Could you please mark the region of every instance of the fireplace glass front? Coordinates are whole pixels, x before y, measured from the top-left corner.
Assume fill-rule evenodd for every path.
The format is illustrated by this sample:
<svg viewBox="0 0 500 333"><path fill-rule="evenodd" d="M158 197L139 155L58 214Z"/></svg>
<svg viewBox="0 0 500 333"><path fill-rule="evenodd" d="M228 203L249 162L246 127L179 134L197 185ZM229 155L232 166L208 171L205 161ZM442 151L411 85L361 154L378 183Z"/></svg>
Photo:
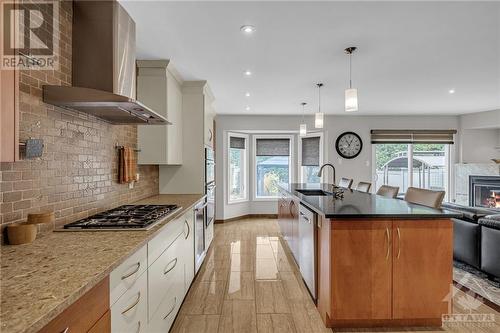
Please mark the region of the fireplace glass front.
<svg viewBox="0 0 500 333"><path fill-rule="evenodd" d="M470 188L469 186L470 194L469 196L470 200L470 205L473 207L491 208L495 208L500 210L500 176L470 176Z"/></svg>

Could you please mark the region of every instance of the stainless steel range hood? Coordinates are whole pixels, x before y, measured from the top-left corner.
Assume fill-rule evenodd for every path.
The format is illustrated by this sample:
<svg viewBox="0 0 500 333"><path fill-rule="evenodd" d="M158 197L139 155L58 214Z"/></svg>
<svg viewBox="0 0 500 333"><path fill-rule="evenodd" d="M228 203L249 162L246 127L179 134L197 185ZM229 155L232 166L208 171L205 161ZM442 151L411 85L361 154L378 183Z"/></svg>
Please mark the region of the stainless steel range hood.
<svg viewBox="0 0 500 333"><path fill-rule="evenodd" d="M59 86L47 85L43 86L43 102L61 107L70 108L91 114L114 124L170 124L167 119L136 100L135 33L135 23L121 5L116 0L98 1L74 0L73 4L72 51L72 80L73 86Z"/></svg>

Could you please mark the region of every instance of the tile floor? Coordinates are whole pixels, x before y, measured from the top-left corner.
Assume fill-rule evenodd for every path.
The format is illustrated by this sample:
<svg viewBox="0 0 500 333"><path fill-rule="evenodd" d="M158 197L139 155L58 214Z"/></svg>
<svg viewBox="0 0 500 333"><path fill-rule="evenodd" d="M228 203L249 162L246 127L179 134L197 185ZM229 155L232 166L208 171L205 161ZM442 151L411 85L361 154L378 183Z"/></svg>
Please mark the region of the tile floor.
<svg viewBox="0 0 500 333"><path fill-rule="evenodd" d="M273 219L247 219L216 225L214 240L205 260L183 304L172 329L172 332L300 332L308 333L315 332L333 332L325 328L302 280L299 271L288 250L281 243L277 221ZM438 332L446 331L453 332L500 332L500 314L481 303L475 304L474 299L454 288L454 313L488 313L494 322L474 324L468 323L457 323L445 325L442 329L419 328L415 331ZM402 331L408 332L412 329L400 329L342 330L345 331Z"/></svg>

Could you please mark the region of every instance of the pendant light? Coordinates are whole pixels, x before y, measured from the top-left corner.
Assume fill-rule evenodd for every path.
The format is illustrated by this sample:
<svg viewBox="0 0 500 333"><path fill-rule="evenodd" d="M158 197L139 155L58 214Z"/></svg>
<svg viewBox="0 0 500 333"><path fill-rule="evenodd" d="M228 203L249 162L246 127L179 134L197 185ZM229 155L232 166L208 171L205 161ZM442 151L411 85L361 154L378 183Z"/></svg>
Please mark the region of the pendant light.
<svg viewBox="0 0 500 333"><path fill-rule="evenodd" d="M315 128L323 128L324 124L324 113L321 112L321 87L324 85L321 83L317 83L319 84L316 84L318 88L318 111L315 115Z"/></svg>
<svg viewBox="0 0 500 333"><path fill-rule="evenodd" d="M301 103L302 107L302 122L299 127L299 136L303 137L307 135L307 125L305 122L304 117L305 109L305 105L308 103L303 102Z"/></svg>
<svg viewBox="0 0 500 333"><path fill-rule="evenodd" d="M357 89L353 88L352 87L352 56L353 52L355 52L357 48L355 47L349 47L344 50L345 53L349 55L349 88L345 90L345 111L347 112L351 112L358 111L358 96Z"/></svg>

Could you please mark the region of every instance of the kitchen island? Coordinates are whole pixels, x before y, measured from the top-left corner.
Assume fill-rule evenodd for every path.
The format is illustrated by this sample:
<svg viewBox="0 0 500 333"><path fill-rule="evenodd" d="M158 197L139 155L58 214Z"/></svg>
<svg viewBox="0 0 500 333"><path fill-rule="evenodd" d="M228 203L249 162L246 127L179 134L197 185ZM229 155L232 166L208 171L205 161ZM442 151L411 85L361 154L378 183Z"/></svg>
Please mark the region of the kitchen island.
<svg viewBox="0 0 500 333"><path fill-rule="evenodd" d="M342 197L336 198L332 194L336 190L331 184L280 184L280 197L278 210L280 229L300 267L303 256L300 247L311 242L304 239L299 231L304 229L303 224L312 222L303 213L304 207L317 215L314 220L315 286L312 296L317 299L317 307L326 327L423 326L441 326L443 314L448 313L451 306L453 235L453 227L451 218L460 216L452 212L408 203L402 200L387 198L377 195L344 189Z"/></svg>

